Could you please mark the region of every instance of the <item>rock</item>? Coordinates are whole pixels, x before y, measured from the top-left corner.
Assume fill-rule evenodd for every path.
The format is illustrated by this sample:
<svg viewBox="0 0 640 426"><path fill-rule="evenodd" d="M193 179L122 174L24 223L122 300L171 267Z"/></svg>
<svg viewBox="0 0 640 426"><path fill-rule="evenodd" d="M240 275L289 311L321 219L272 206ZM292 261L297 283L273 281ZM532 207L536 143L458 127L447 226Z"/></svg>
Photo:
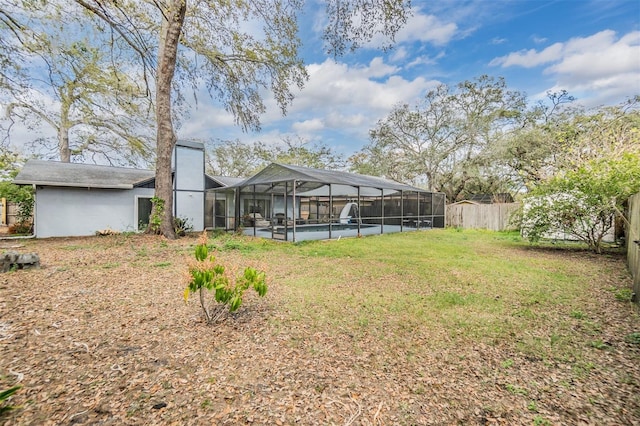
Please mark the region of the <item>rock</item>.
<svg viewBox="0 0 640 426"><path fill-rule="evenodd" d="M38 254L34 253L21 254L13 251L9 251L4 253L5 254L0 255L0 267L2 272L7 272L13 270L19 269L40 268L40 262Z"/></svg>

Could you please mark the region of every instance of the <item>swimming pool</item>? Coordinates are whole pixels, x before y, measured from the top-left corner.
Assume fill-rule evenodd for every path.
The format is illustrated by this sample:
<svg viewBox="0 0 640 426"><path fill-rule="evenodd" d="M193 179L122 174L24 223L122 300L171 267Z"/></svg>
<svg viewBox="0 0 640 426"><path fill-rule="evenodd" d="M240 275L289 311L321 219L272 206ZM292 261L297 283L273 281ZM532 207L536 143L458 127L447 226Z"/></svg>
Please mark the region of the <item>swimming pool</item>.
<svg viewBox="0 0 640 426"><path fill-rule="evenodd" d="M298 232L328 232L331 228L331 231L354 230L358 230L358 224L348 224L336 223L332 224L327 223L323 224L312 224L296 225L295 230ZM284 233L285 228L283 225L274 227L273 231L276 233ZM359 229L372 228L379 228L379 225L361 224ZM290 233L293 232L293 226L288 226L286 230ZM271 232L271 228L263 228L258 230L261 231Z"/></svg>

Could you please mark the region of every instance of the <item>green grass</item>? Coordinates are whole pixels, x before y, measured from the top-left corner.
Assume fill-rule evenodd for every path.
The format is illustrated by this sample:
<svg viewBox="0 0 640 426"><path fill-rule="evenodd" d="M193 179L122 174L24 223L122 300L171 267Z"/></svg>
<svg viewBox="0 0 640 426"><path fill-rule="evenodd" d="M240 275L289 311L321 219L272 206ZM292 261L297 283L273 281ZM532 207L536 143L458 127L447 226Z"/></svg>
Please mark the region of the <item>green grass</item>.
<svg viewBox="0 0 640 426"><path fill-rule="evenodd" d="M585 283L600 273L597 264L587 261L566 261L567 252L534 248L520 239L517 233L500 233L485 231L434 230L430 231L328 241L301 242L295 244L225 236L210 240L221 251L239 250L244 256L274 263L270 278L283 286L284 297L292 319L308 321L315 327L324 327L353 336L372 335L377 339L394 340L401 346L404 338L435 333L443 338L432 342L433 346L457 344L463 341L480 341L490 343L512 339L514 335L523 336L515 343L519 350L540 358L574 359L576 347L584 347L584 337L575 337L571 327L576 320L587 318Z"/></svg>

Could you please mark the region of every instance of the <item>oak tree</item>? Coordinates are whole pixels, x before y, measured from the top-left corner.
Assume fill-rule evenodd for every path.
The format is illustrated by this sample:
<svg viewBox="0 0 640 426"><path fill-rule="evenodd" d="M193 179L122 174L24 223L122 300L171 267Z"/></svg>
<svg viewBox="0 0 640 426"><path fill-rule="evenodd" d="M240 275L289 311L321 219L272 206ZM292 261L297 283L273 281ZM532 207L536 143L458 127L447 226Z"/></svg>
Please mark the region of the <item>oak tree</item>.
<svg viewBox="0 0 640 426"><path fill-rule="evenodd" d="M298 37L297 14L304 4L301 0L209 1L168 0L162 1L120 1L76 0L77 3L107 23L114 38L127 44L138 58L145 75L153 76L157 125L156 148L156 196L168 205L172 205L171 156L176 140L172 112L172 94L178 83L205 84L212 96L234 115L236 123L246 130L259 130L260 116L265 110L262 89L269 89L284 114L293 96L291 86L302 87L307 77L305 67L299 55L300 41ZM408 1L400 0L326 0L327 24L325 35L329 53L338 54L357 47L379 33L393 36L406 20L410 10ZM174 239L171 209L165 209L162 218L161 234Z"/></svg>

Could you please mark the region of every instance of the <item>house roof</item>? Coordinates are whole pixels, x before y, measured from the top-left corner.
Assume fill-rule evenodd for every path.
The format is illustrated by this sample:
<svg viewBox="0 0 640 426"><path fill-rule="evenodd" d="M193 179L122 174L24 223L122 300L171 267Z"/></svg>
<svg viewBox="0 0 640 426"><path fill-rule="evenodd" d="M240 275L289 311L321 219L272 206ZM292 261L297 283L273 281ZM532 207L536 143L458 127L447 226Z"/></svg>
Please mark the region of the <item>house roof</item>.
<svg viewBox="0 0 640 426"><path fill-rule="evenodd" d="M154 178L155 172L151 170L145 170L129 168L49 161L35 160L29 160L14 180L15 184L74 187L93 188L130 189L139 184L145 183Z"/></svg>
<svg viewBox="0 0 640 426"><path fill-rule="evenodd" d="M221 186L227 187L230 186L234 186L239 184L245 180L247 179L245 178L233 177L219 176L215 176L207 175L207 177L218 183Z"/></svg>
<svg viewBox="0 0 640 426"><path fill-rule="evenodd" d="M311 168L277 163L272 163L256 175L234 186L240 187L286 182L295 180L303 182L316 183L304 189L309 190L328 184L346 185L353 187L363 187L394 190L399 191L416 191L425 192L422 189L383 178L340 171L315 169Z"/></svg>

